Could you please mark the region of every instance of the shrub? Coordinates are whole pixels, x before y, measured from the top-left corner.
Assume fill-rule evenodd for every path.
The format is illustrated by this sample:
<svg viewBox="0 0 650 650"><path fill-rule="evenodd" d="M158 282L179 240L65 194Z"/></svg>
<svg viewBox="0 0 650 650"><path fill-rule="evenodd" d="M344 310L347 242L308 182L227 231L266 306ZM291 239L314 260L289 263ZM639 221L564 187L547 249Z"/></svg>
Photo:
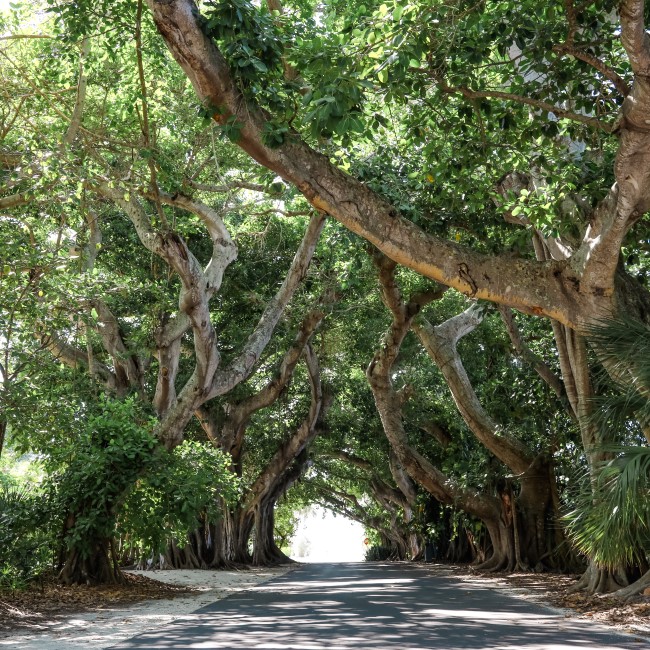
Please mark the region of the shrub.
<svg viewBox="0 0 650 650"><path fill-rule="evenodd" d="M0 588L13 589L23 588L31 581L38 578L51 569L53 561L53 550L52 538L47 525L47 513L43 505L42 494L23 486L6 484L0 485Z"/></svg>

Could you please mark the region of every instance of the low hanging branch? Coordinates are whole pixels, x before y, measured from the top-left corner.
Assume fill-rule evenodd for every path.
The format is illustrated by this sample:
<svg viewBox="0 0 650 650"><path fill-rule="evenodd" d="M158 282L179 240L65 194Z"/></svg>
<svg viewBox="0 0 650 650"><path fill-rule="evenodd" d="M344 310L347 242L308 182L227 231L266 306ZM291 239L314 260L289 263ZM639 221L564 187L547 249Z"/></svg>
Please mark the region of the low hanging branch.
<svg viewBox="0 0 650 650"><path fill-rule="evenodd" d="M506 431L485 412L472 386L456 347L459 340L477 327L483 319L483 309L477 305L472 305L467 310L435 327L422 317L411 327L417 335L431 358L444 376L455 403L463 418L479 441L517 474L523 474L531 465L535 457L519 440Z"/></svg>

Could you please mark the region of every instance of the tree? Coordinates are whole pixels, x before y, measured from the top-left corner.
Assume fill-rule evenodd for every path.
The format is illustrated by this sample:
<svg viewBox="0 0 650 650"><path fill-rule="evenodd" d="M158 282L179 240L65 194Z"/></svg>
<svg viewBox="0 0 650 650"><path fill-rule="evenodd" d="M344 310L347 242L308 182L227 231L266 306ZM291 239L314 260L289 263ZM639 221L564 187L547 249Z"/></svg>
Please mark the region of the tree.
<svg viewBox="0 0 650 650"><path fill-rule="evenodd" d="M229 392L252 375L284 311L306 274L324 223L324 217L307 212L304 233L297 252L275 257L275 266L287 261L288 275L279 283L276 276L265 280L270 287L264 301L243 318L223 364L223 345L217 334L226 327L210 311L223 282L224 274L237 257L237 246L223 217L232 210L236 214L242 205L229 195L245 186L251 191L279 194L265 185L233 182L215 187L200 184L207 160L196 162L196 156L218 163L216 144L179 116L176 138L165 137L153 123L160 101L145 74L145 65L156 66L156 51L146 57L142 45L151 29L138 3L118 18L133 32L136 48L118 55L110 49L122 36L82 40L77 52L55 57L46 71L44 89L34 83L35 70L26 70L25 81L33 90L29 103L53 111L50 88L57 73L76 78L76 97L68 124L61 110L39 141L37 126L30 123L29 104L20 102L4 115L4 142L20 151L3 166L10 181L0 209L13 211L7 222L11 233L26 227L33 251L26 259L27 267L6 267L2 273L20 300L43 309L12 305L6 323L6 356L20 370L23 358L13 330L37 335L37 341L59 362L85 373L109 395L122 399L135 394L156 413L155 440L169 451L182 443L185 431L201 405ZM96 556L81 564L72 554L62 574L68 582L119 579L114 557L107 556L109 523L102 528L84 527L87 547L96 549ZM125 87L115 103L106 100L112 88L107 68L120 63L134 63L124 76ZM41 218L39 210L51 200L50 190L55 185L64 210L59 222ZM3 54L11 67L21 69L33 50L26 47ZM40 56L51 54L56 45L49 37L35 47ZM107 496L106 509L112 513L122 500L119 490ZM172 169L166 157L186 159L194 169ZM85 518L86 500L71 514L70 527ZM137 470L125 472L124 494L138 478ZM107 126L118 123L120 113L131 118L107 135ZM194 194L201 192L222 197L209 204ZM12 380L16 371L3 362L3 379ZM13 264L22 264L13 247L6 251ZM138 264L143 252L150 257L150 265ZM172 75L165 80L167 89L179 80ZM146 451L137 456L144 472ZM71 531L69 537L81 543L80 536ZM19 146L27 138L31 151ZM90 41L103 55L94 55ZM29 123L27 134L19 129ZM25 245L22 236L15 246Z"/></svg>
<svg viewBox="0 0 650 650"><path fill-rule="evenodd" d="M289 36L283 42L279 30L274 33L266 15L246 3L229 12L215 2L203 18L192 0L148 1L155 23L171 52L186 73L200 99L220 125L236 125L236 143L254 159L297 187L308 201L372 243L392 259L428 277L477 298L499 302L536 315L545 315L584 333L584 324L604 315L625 311L643 319L648 294L638 286L617 280L619 252L627 233L645 212L648 200L642 159L648 145L643 126L648 107L645 95L644 66L650 53L643 35L643 1L631 0L621 3L620 28L633 82L616 125L584 113L568 111L553 103L499 90L476 90L449 82L446 76L461 77L486 85L497 80L477 77L480 64L498 60L512 75L515 64L508 53L513 37L505 18L511 6L485 8L483 13L463 16L470 25L487 18L506 27L499 33L489 29L490 41L482 43L474 65L467 65L454 50L440 53L432 48L448 29L457 29L453 15L447 18L428 43L406 41L405 57L414 52L419 78L413 81L398 45L393 45L395 63L381 45L365 49L366 56L382 60L371 77L386 81L385 68L395 72L395 95L410 84L412 90L430 90L435 97L459 96L471 101L494 99L519 101L557 116L619 133L619 145L614 173L616 184L600 201L585 197L586 204L573 225L581 230L572 247L565 244L559 257L543 262L500 254L487 255L430 233L399 214L400 210L353 176L345 173L283 122L283 116L254 101L248 88L272 66L280 66L282 46L298 59L302 54L315 67L321 63L308 52L296 54ZM584 66L584 60L593 65L594 83L614 84L618 92L631 86L597 57L585 54L575 43L578 24L587 24L588 33L579 35L586 40L600 30L607 40L617 27L603 15L578 15L571 3L566 16L566 43L558 49L575 55L571 62L562 61L562 72ZM378 29L372 42L401 31L400 42L436 10L414 5L408 13L396 8L385 35ZM261 44L257 52L267 56L255 70L255 58L242 73L233 72L233 61L242 61L244 49L235 40L243 36L255 44L264 37L270 42L266 51ZM557 38L558 19L551 20L549 10L548 27L554 32L547 50L541 41L547 33L532 33L536 61L520 55L529 70L544 64L541 58ZM540 91L533 82L528 88L520 73L509 85L522 87L532 94ZM370 30L388 13L384 4L373 15ZM317 95L328 104L325 88L310 89L311 100ZM607 97L601 101L609 110L619 97ZM270 87L267 92L277 104L281 98ZM406 101L416 105L420 97L406 94ZM316 120L320 115L316 109L308 116ZM355 94L351 92L345 99L352 104ZM282 125L282 134L273 139L266 134L277 134ZM357 74L356 83L362 85L363 75ZM445 75L447 67L458 70ZM337 34L326 34L335 41ZM507 87L509 78L501 81Z"/></svg>
<svg viewBox="0 0 650 650"><path fill-rule="evenodd" d="M155 438L166 449L206 436L228 453L245 486L241 501L220 524L201 517L203 534L193 534L192 563L247 561L252 528L257 562L281 558L272 536L273 503L311 464L320 498L355 512L373 502L373 522L401 555L417 547L417 483L447 507L460 507L485 522L493 539L493 566L539 565L560 541L545 522L574 489L564 474L560 491L552 475L557 457L589 464L595 486L604 456L591 413L600 382L591 371L597 358L625 382L635 375L614 364L596 337L588 349L591 323L605 315L626 313L640 323L647 320L645 229L647 133L642 2L624 0L618 22L601 2L577 8L571 2L550 4L535 21L531 4L508 2L477 6L390 2L348 3L209 1L200 12L192 0L47 1L51 22L0 42L6 103L0 115L0 210L8 268L1 271L6 301L2 399L37 399L23 362L32 350L46 352L96 385L89 395L137 396L156 415ZM381 289L392 323L378 350L385 324L360 238L382 251ZM345 297L315 338L317 297L332 287L336 273ZM610 587L620 570L593 566L588 588ZM453 294L446 288L499 304L499 318ZM378 412L359 369L375 354L368 375ZM327 214L351 231L330 222L320 245L316 244ZM338 485L326 493L322 472L329 472ZM574 451L576 422L584 455ZM210 553L200 541L220 538ZM378 441L379 414L388 440ZM165 57L165 43L182 68ZM523 394L528 380L535 399Z"/></svg>

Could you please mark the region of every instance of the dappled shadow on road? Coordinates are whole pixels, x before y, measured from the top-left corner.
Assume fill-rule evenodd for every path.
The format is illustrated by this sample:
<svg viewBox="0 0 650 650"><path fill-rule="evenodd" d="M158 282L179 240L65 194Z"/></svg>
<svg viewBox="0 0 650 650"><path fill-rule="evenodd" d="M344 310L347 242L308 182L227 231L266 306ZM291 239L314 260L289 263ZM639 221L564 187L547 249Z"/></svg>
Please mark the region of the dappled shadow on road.
<svg viewBox="0 0 650 650"><path fill-rule="evenodd" d="M585 624L568 620L550 610L505 596L477 585L461 584L450 578L429 575L414 565L347 564L302 568L252 592L240 594L200 610L188 620L174 624L157 633L148 633L118 647L123 648L168 650L203 649L303 649L307 650L365 648L411 650L437 648L446 650L485 649L565 650L582 647L597 650L640 647L636 640L613 635Z"/></svg>

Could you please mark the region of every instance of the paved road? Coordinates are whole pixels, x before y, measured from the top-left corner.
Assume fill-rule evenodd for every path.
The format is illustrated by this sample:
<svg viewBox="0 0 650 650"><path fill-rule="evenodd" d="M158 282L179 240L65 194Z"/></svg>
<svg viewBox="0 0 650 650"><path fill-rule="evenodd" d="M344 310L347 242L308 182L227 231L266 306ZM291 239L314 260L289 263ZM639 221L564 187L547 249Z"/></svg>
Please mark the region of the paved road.
<svg viewBox="0 0 650 650"><path fill-rule="evenodd" d="M307 565L250 591L237 594L199 610L187 619L136 637L115 647L120 650L258 649L309 650L390 649L489 650L606 650L649 647L648 642L637 637L617 635L587 622L572 621L553 611L474 583L463 583L449 576L433 575L430 569L416 565L360 563Z"/></svg>

